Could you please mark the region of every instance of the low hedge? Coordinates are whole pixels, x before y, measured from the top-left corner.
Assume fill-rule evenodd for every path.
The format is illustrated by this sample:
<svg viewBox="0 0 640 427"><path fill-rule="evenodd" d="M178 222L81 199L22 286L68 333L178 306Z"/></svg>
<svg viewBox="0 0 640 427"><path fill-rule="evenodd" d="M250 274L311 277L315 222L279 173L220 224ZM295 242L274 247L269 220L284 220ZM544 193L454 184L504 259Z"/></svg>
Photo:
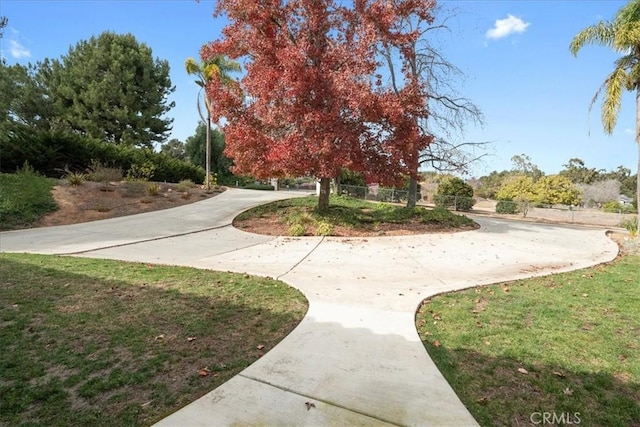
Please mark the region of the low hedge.
<svg viewBox="0 0 640 427"><path fill-rule="evenodd" d="M501 214L515 214L519 212L518 208L518 204L516 202L509 200L499 200L496 205L495 212Z"/></svg>
<svg viewBox="0 0 640 427"><path fill-rule="evenodd" d="M1 172L13 173L27 161L38 172L49 177L59 178L69 172L85 172L93 161L119 168L126 172L136 165L140 166L150 164L154 166L150 179L156 181L177 182L188 179L198 183L203 182L205 175L203 168L152 150L102 142L80 135L56 131L35 131L21 127L14 127L6 133L0 136L0 151L2 155Z"/></svg>

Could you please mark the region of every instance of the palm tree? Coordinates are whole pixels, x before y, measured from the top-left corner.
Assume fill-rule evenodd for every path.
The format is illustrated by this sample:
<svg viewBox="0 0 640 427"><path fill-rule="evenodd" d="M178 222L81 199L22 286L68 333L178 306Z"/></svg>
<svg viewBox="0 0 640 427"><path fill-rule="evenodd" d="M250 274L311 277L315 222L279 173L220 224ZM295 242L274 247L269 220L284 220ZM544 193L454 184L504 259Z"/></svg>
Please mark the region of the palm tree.
<svg viewBox="0 0 640 427"><path fill-rule="evenodd" d="M240 65L235 61L226 59L224 56L217 56L201 64L197 63L193 58L188 58L185 63L186 72L190 75L194 75L197 77L196 84L201 87L198 97L197 107L202 120L206 125L206 135L205 166L206 172L205 185L206 189L210 189L211 184L210 180L211 170L211 122L212 102L206 94L206 88L213 76L218 75L222 84L232 84L233 81L228 73L240 71ZM200 94L204 88L204 101L207 112L206 119L203 115L200 105Z"/></svg>
<svg viewBox="0 0 640 427"><path fill-rule="evenodd" d="M569 47L574 57L583 46L589 44L606 46L623 55L614 62L615 67L613 71L605 80L592 99L591 108L604 89L604 95L601 110L601 118L605 133L612 135L621 105L622 94L624 90L636 92L636 136L635 140L638 146L638 167L636 201L640 203L640 0L632 0L619 10L612 21L603 21L582 30L574 37Z"/></svg>

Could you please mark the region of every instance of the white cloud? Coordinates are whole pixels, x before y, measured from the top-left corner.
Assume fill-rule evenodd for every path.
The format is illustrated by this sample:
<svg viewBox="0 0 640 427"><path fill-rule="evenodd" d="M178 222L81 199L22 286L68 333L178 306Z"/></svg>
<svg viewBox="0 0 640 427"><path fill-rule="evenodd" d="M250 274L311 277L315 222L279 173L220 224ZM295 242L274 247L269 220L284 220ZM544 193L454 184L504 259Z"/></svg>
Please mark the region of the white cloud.
<svg viewBox="0 0 640 427"><path fill-rule="evenodd" d="M10 51L12 56L17 59L22 58L27 58L31 56L31 52L17 41L15 40L10 40Z"/></svg>
<svg viewBox="0 0 640 427"><path fill-rule="evenodd" d="M490 39L498 39L510 36L510 35L518 33L524 33L531 24L522 20L522 19L509 14L506 19L501 19L495 20L494 27L486 31L486 37Z"/></svg>
<svg viewBox="0 0 640 427"><path fill-rule="evenodd" d="M624 131L624 133L628 134L632 134L635 132L632 129L628 128L627 127Z"/></svg>
<svg viewBox="0 0 640 427"><path fill-rule="evenodd" d="M22 42L25 38L21 34L19 31L12 27L8 27L11 34L9 42L9 51L12 57L18 59L31 57L31 53L29 49L24 46Z"/></svg>

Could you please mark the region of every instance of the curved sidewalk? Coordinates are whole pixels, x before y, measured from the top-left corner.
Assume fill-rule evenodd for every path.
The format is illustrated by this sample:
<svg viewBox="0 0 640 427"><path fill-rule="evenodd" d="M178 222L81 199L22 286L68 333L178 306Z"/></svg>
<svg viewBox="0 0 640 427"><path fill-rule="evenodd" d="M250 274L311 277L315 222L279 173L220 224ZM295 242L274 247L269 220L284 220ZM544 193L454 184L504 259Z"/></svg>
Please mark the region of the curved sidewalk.
<svg viewBox="0 0 640 427"><path fill-rule="evenodd" d="M425 352L414 325L415 310L423 299L442 292L479 285L576 269L612 260L617 254L617 245L606 237L603 230L482 218L476 218L482 229L468 232L397 237L355 238L298 238L258 236L228 227L235 213L269 199L292 197L291 193L267 193L231 190L209 200L169 210L73 226L0 233L0 250L13 252L72 253L81 256L192 266L276 277L303 291L310 303L309 311L299 326L277 346L233 379L158 423L162 426L273 425L477 425Z"/></svg>

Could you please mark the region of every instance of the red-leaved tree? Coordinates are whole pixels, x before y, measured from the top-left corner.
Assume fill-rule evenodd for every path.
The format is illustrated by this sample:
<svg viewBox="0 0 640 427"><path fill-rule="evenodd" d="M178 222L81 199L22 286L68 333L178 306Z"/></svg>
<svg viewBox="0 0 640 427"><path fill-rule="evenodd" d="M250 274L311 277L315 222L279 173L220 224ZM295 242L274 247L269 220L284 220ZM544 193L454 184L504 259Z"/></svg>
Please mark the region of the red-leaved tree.
<svg viewBox="0 0 640 427"><path fill-rule="evenodd" d="M314 176L320 180L319 212L328 210L330 180L346 168L364 173L369 179L382 183L395 183L404 175L416 175L419 152L429 144L431 138L419 131L415 118L427 115L427 104L420 81L412 77L407 66L404 70L407 77L405 86L399 92L383 87L380 75L376 74L380 67L378 49L381 44L392 44L400 49L413 44L418 34L398 32L400 19L417 13L426 18L434 6L433 0L354 0L349 7L330 0L219 0L216 13L227 17L230 24L223 29L223 38L204 46L201 52L203 61L220 54L243 63L246 71L238 85L222 85L214 77L206 89L215 106L213 120L225 119L226 155L234 160L235 171L249 173L260 178L279 176Z"/></svg>

